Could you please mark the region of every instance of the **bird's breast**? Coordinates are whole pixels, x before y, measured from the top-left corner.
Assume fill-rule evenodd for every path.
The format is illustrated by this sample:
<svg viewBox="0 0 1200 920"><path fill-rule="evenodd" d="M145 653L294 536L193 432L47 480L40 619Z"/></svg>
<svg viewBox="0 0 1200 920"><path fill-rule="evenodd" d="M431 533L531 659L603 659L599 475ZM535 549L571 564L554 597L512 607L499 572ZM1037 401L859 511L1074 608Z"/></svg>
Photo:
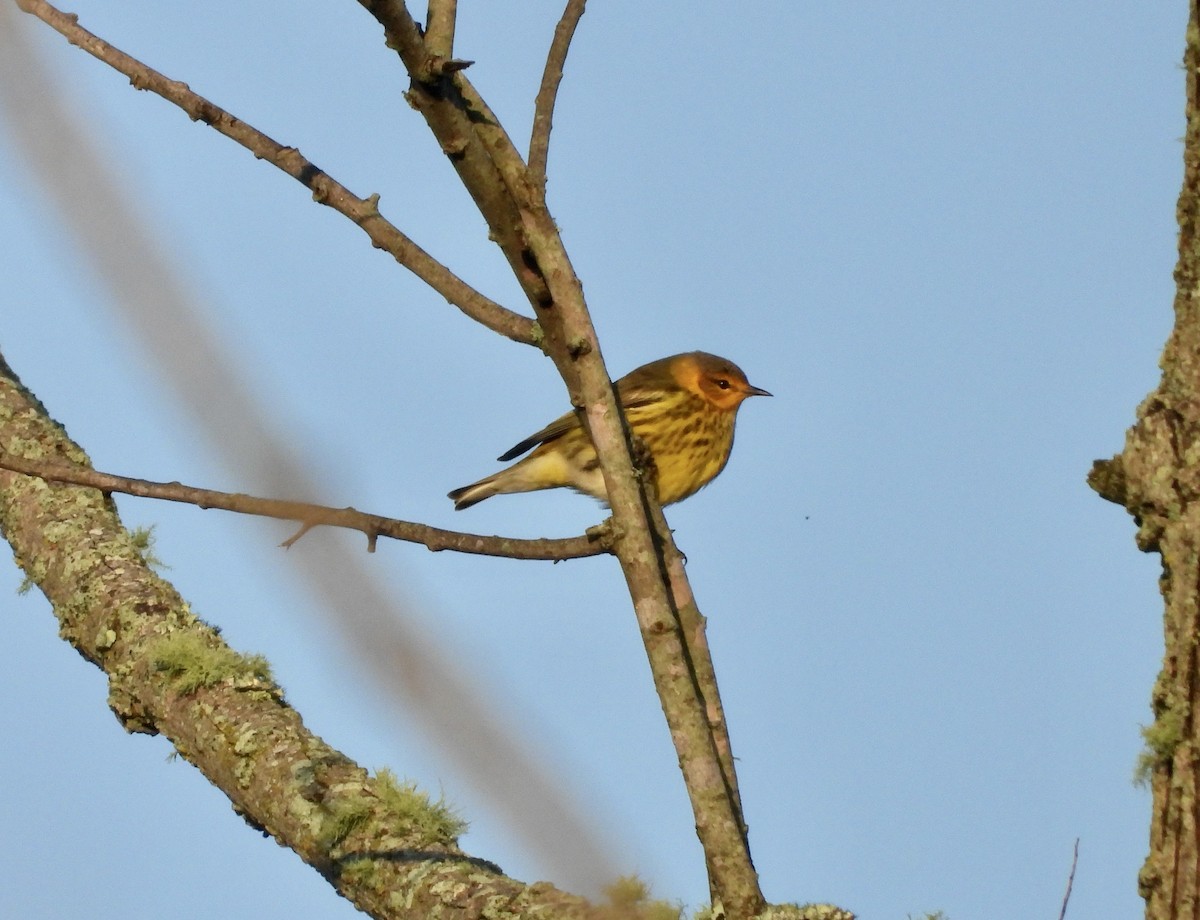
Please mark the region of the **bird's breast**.
<svg viewBox="0 0 1200 920"><path fill-rule="evenodd" d="M664 505L680 501L707 485L723 468L728 461L733 441L733 414L725 412L703 408L682 414L663 423L634 427L634 431L644 440L655 462L659 500Z"/></svg>

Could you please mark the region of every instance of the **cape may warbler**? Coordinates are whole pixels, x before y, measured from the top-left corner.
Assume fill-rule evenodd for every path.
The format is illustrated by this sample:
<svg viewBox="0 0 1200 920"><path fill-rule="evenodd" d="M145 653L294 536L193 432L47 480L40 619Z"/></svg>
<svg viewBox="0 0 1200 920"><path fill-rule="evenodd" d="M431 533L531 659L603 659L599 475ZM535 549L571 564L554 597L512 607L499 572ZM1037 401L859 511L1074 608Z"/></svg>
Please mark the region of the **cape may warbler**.
<svg viewBox="0 0 1200 920"><path fill-rule="evenodd" d="M746 397L772 395L749 384L742 370L726 359L702 352L689 352L651 362L615 382L617 394L631 431L642 440L654 461L658 498L663 505L681 501L705 486L722 471L731 453L737 411ZM607 492L594 447L577 413L564 415L500 456L499 461L508 461L534 448L527 458L484 479L448 493L459 511L494 495L562 487L570 487L607 503Z"/></svg>

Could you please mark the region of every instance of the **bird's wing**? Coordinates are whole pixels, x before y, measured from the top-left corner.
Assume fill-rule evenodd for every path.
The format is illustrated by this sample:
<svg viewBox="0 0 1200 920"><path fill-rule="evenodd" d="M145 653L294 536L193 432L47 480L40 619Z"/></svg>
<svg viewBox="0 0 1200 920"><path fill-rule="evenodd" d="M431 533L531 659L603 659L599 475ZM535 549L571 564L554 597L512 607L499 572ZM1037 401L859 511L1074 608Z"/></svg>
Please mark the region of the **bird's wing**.
<svg viewBox="0 0 1200 920"><path fill-rule="evenodd" d="M658 402L666 397L662 387L653 380L629 375L616 383L619 398L622 408L626 410L641 408ZM551 441L581 426L580 418L574 411L562 416L536 433L521 441L498 458L502 462L506 462L517 457L538 445Z"/></svg>
<svg viewBox="0 0 1200 920"><path fill-rule="evenodd" d="M635 378L631 375L617 382L618 397L623 410L637 409L660 402L668 395L656 381Z"/></svg>
<svg viewBox="0 0 1200 920"><path fill-rule="evenodd" d="M498 461L505 462L517 457L538 445L555 439L580 426L580 422L575 413L571 412L562 416L536 433L518 443L499 457Z"/></svg>

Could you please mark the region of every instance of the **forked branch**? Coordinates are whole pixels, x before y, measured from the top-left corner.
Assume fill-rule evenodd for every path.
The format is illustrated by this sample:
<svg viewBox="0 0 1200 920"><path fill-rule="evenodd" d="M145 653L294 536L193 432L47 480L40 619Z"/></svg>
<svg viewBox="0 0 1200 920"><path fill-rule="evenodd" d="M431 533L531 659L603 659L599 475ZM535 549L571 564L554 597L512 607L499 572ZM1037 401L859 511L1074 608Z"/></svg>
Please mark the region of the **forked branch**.
<svg viewBox="0 0 1200 920"><path fill-rule="evenodd" d="M358 0L382 23L388 43L401 57L413 81L408 98L426 120L489 225L492 238L501 247L533 308L544 335L543 347L552 358L586 424L596 450L613 513L615 552L622 566L658 692L677 753L708 865L711 893L732 920L756 916L764 902L747 845L731 757L722 757L709 718L719 718L719 709L705 694L692 657L707 654L705 646L689 647L689 634L673 601L667 558L676 551L669 529L654 525L651 509L656 505L634 473L629 435L602 358L599 343L577 278L541 190L499 121L463 73L441 71L423 43L421 33L401 0ZM675 595L691 595L681 571L684 584L674 586Z"/></svg>
<svg viewBox="0 0 1200 920"><path fill-rule="evenodd" d="M314 200L344 214L365 232L375 247L385 251L461 311L501 335L524 344L537 344L541 338L534 322L498 304L463 281L380 214L378 194L360 198L291 147L282 144L193 91L184 83L174 80L125 53L79 25L77 16L62 12L43 0L17 0L18 7L47 23L74 44L129 78L135 88L148 90L177 105L194 120L201 121L273 165L311 190Z"/></svg>

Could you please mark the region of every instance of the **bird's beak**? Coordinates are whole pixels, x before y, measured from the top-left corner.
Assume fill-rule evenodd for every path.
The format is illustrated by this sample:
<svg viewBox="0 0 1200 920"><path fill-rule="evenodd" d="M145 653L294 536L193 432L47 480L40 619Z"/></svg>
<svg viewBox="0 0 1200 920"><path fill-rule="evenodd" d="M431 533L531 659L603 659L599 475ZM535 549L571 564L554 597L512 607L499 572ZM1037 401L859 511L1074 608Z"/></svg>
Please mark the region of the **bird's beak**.
<svg viewBox="0 0 1200 920"><path fill-rule="evenodd" d="M771 397L773 394L761 388L750 385L747 385L745 392L747 397L750 396L764 396Z"/></svg>

